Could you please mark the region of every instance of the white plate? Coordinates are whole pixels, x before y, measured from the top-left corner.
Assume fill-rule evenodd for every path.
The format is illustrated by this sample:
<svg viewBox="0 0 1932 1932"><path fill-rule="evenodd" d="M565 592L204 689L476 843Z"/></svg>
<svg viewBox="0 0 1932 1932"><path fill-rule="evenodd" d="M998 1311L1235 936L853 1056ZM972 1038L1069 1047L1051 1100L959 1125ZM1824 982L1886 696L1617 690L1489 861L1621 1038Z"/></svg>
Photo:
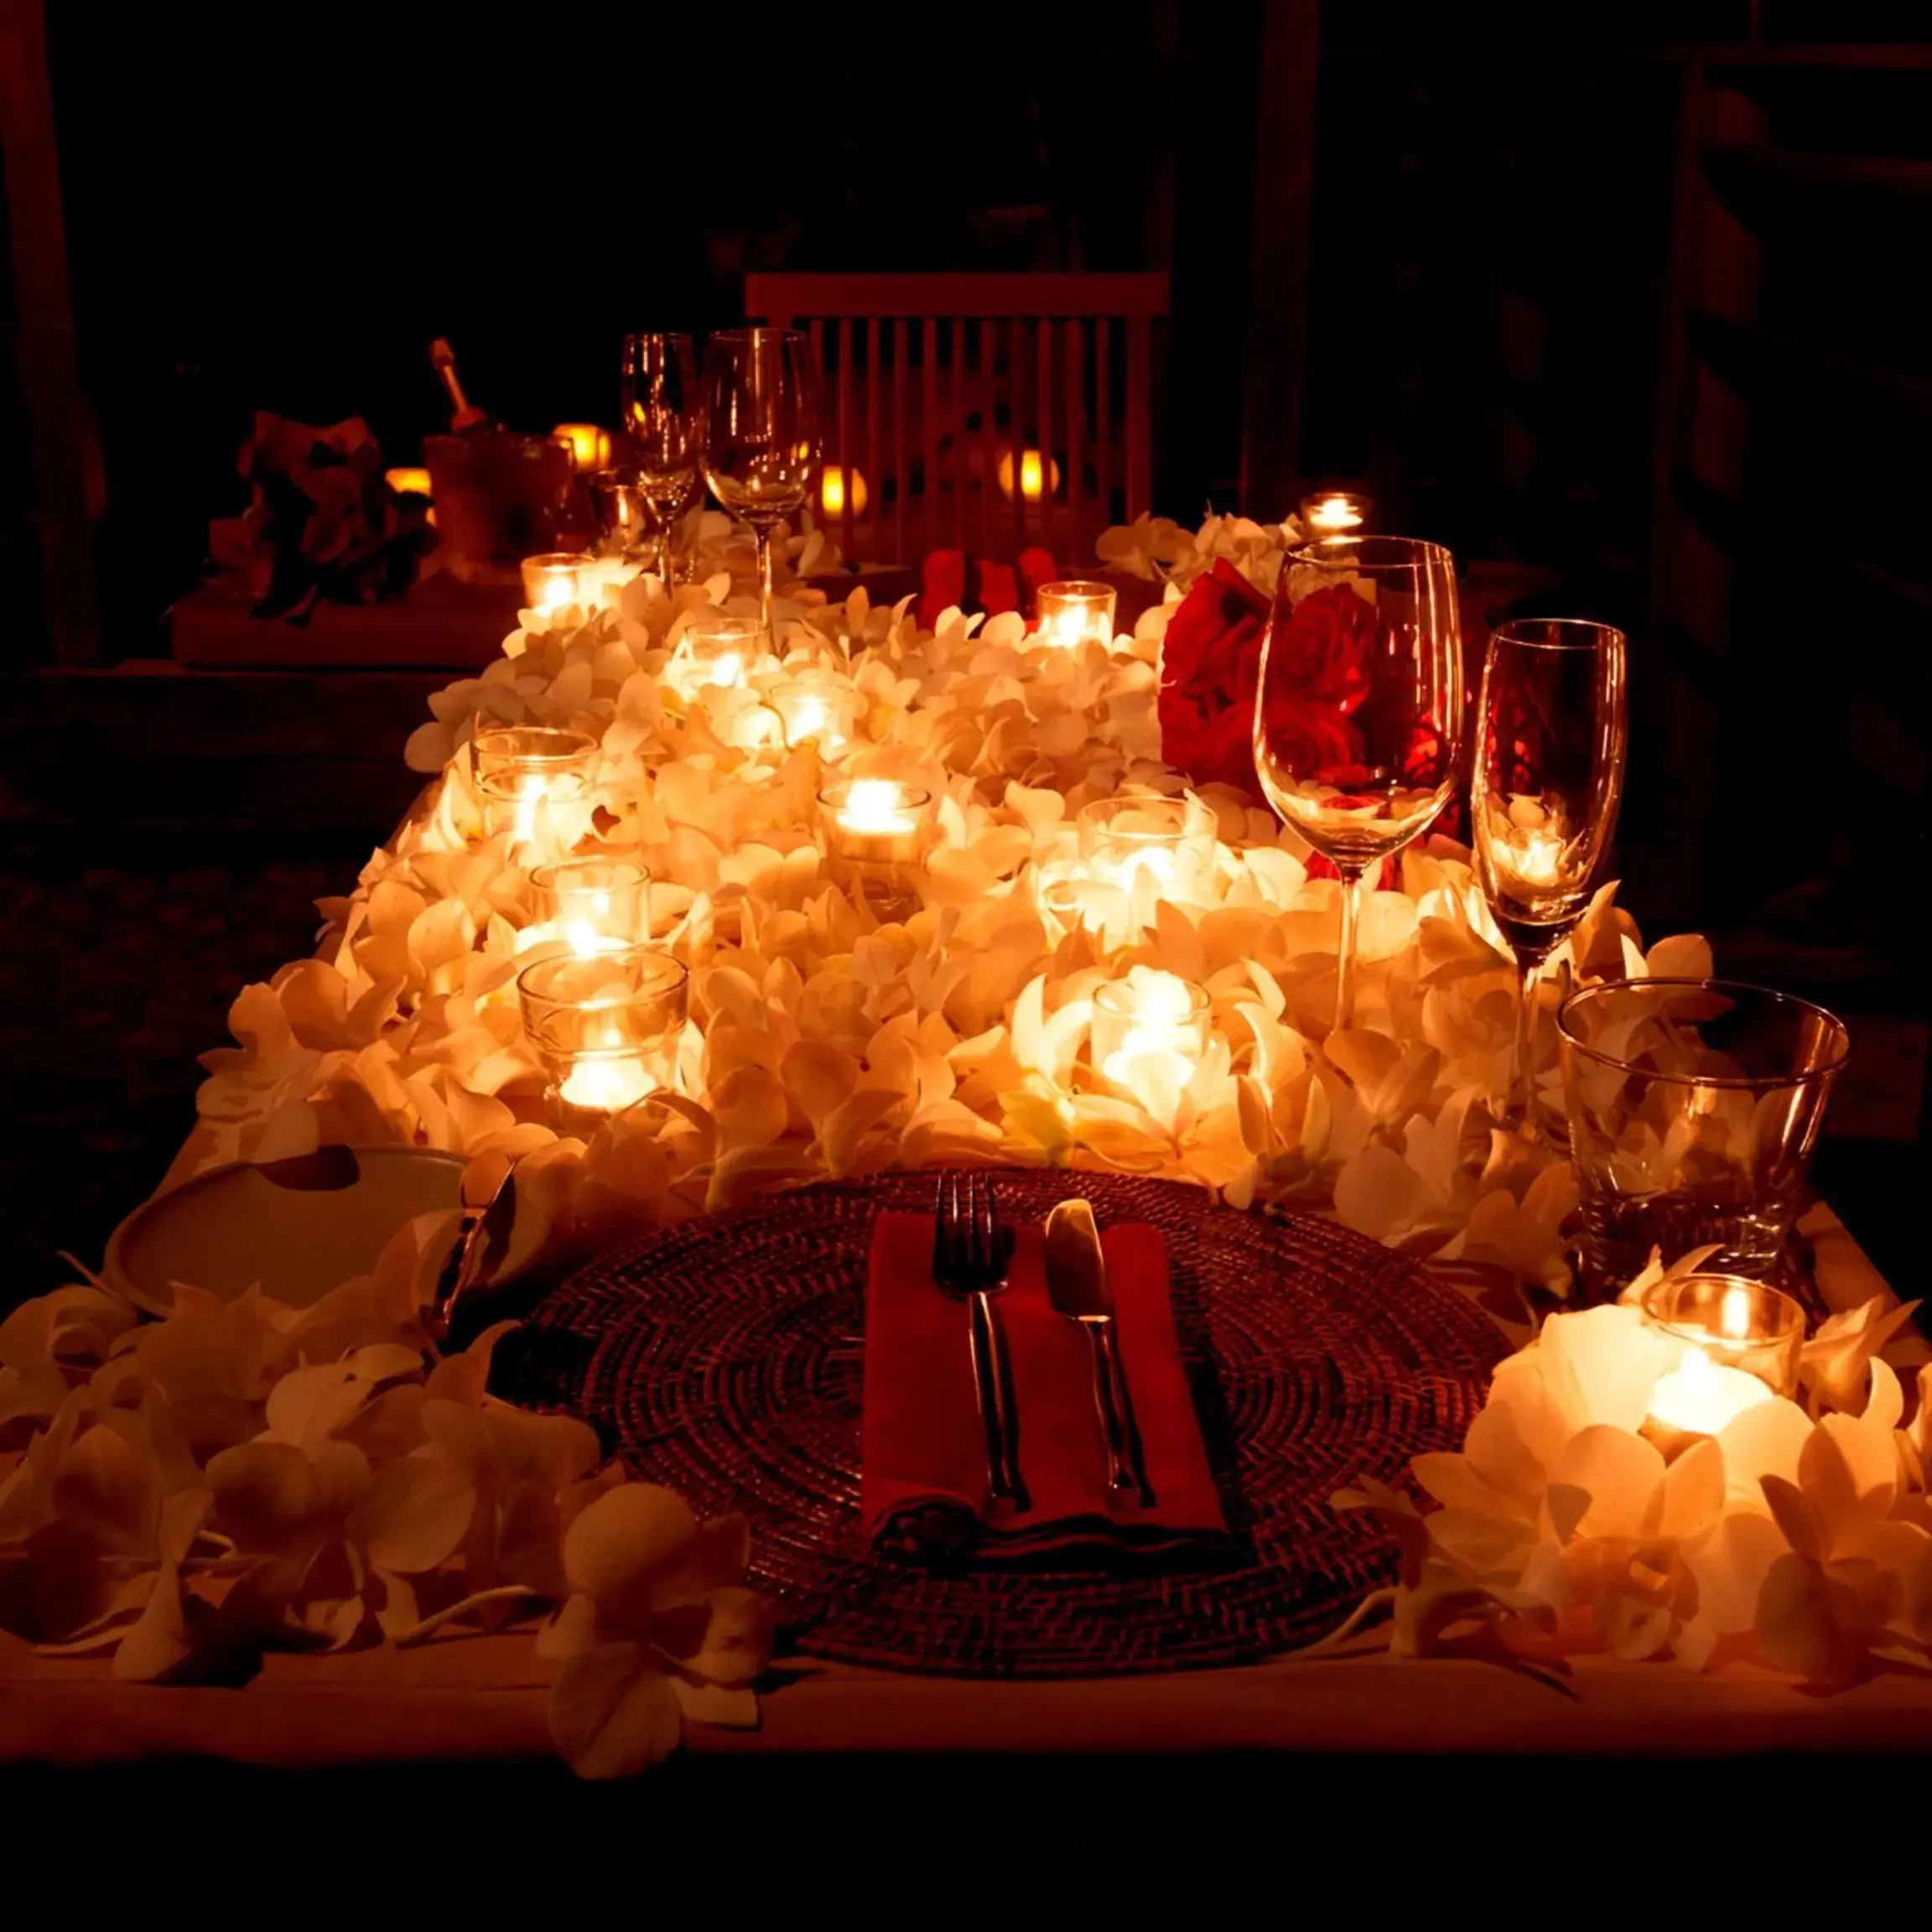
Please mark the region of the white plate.
<svg viewBox="0 0 1932 1932"><path fill-rule="evenodd" d="M139 1306L160 1315L171 1312L174 1283L190 1284L229 1301L258 1282L264 1293L291 1306L308 1306L345 1280L371 1272L389 1238L414 1216L460 1207L463 1158L432 1149L333 1148L261 1167L244 1162L210 1170L146 1202L122 1222L108 1243L103 1270L108 1281Z"/></svg>

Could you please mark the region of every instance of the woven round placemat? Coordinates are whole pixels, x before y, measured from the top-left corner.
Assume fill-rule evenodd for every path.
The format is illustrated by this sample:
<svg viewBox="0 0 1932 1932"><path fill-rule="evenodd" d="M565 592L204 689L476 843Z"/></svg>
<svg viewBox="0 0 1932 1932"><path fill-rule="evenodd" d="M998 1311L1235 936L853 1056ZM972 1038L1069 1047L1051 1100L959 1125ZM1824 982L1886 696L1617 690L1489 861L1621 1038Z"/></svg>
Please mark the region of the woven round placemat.
<svg viewBox="0 0 1932 1932"><path fill-rule="evenodd" d="M1503 1338L1472 1304L1412 1261L1327 1221L1240 1215L1183 1184L1097 1174L1000 1169L996 1182L1003 1215L1037 1219L1069 1192L1088 1195L1103 1226L1142 1219L1166 1237L1181 1343L1232 1535L1223 1545L1162 1557L1050 1558L1027 1567L933 1567L869 1550L858 1527L865 1282L872 1222L882 1208L930 1208L932 1176L904 1174L821 1186L658 1232L579 1271L543 1302L536 1327L589 1353L579 1401L636 1473L678 1489L701 1514L741 1510L753 1526L753 1581L782 1605L788 1649L808 1656L915 1672L1031 1678L1104 1675L1254 1663L1319 1636L1394 1571L1394 1547L1365 1514L1330 1509L1330 1493L1367 1473L1396 1482L1415 1452L1457 1446L1480 1404Z"/></svg>

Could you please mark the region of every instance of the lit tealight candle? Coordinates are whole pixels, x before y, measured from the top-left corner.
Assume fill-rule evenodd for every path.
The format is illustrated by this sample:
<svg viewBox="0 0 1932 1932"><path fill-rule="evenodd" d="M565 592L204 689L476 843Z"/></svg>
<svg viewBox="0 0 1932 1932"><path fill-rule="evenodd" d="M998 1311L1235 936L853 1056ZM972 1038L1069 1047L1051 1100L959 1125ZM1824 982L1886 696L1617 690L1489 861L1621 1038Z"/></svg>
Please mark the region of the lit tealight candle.
<svg viewBox="0 0 1932 1932"><path fill-rule="evenodd" d="M815 740L823 756L837 757L850 740L854 693L850 686L827 678L782 681L770 688L766 700L780 720L787 745L793 748Z"/></svg>
<svg viewBox="0 0 1932 1932"><path fill-rule="evenodd" d="M821 833L831 876L859 900L870 904L881 919L901 921L917 908L916 878L933 809L930 793L896 780L862 776L831 784L819 793Z"/></svg>
<svg viewBox="0 0 1932 1932"><path fill-rule="evenodd" d="M754 618L712 611L697 615L687 626L675 653L673 668L674 680L688 697L705 686L730 687L742 684L759 659L760 626Z"/></svg>
<svg viewBox="0 0 1932 1932"><path fill-rule="evenodd" d="M585 600L585 582L596 560L585 553L550 553L524 558L521 566L526 609L543 618L551 619Z"/></svg>
<svg viewBox="0 0 1932 1932"><path fill-rule="evenodd" d="M1774 1398L1773 1391L1753 1374L1714 1362L1702 1347L1688 1347L1678 1367L1659 1379L1652 1395L1649 1418L1652 1436L1715 1436L1735 1417Z"/></svg>
<svg viewBox="0 0 1932 1932"><path fill-rule="evenodd" d="M486 836L494 838L508 833L509 857L516 864L536 868L569 850L588 828L594 802L587 777L576 771L547 774L538 770L514 769L479 774L476 782Z"/></svg>
<svg viewBox="0 0 1932 1932"><path fill-rule="evenodd" d="M1171 1124L1208 1048L1211 1003L1205 989L1164 970L1137 965L1123 979L1102 986L1095 995L1089 1055L1096 1073L1105 1084L1134 1100L1156 1119Z"/></svg>
<svg viewBox="0 0 1932 1932"><path fill-rule="evenodd" d="M1127 796L1091 802L1080 811L1078 822L1081 854L1091 879L1120 891L1122 924L1112 930L1114 943L1125 943L1143 927L1155 922L1159 901L1200 901L1212 875L1214 851L1213 821L1205 810L1185 799Z"/></svg>
<svg viewBox="0 0 1932 1932"><path fill-rule="evenodd" d="M610 438L607 431L592 423L567 423L554 426L551 438L569 446L574 467L580 472L606 467L610 457Z"/></svg>
<svg viewBox="0 0 1932 1932"><path fill-rule="evenodd" d="M433 493L429 473L426 467L408 466L388 469L384 474L384 480L392 491L399 495L413 494L428 497Z"/></svg>
<svg viewBox="0 0 1932 1932"><path fill-rule="evenodd" d="M1098 582L1071 580L1041 585L1038 593L1038 636L1046 642L1071 650L1092 641L1110 647L1114 634L1116 595L1112 587Z"/></svg>
<svg viewBox="0 0 1932 1932"><path fill-rule="evenodd" d="M587 1053L579 1057L558 1088L559 1098L566 1105L597 1113L615 1113L633 1105L656 1089L659 1083L640 1057L619 1052L612 1054Z"/></svg>
<svg viewBox="0 0 1932 1932"><path fill-rule="evenodd" d="M1302 500L1299 508L1300 521L1309 534L1317 538L1361 531L1367 524L1372 506L1371 500L1363 493L1340 490L1321 491Z"/></svg>
<svg viewBox="0 0 1932 1932"><path fill-rule="evenodd" d="M671 1083L677 1046L688 1010L688 974L680 963L647 946L631 946L582 957L564 953L525 966L516 981L525 1031L548 1078L561 1125L574 1125L573 1114L605 1116L625 1109Z"/></svg>
<svg viewBox="0 0 1932 1932"><path fill-rule="evenodd" d="M1715 1365L1748 1374L1776 1394L1790 1395L1796 1389L1799 1362L1806 1325L1803 1308L1792 1298L1764 1281L1713 1271L1665 1277L1649 1291L1642 1302L1646 1317L1664 1332L1685 1342Z"/></svg>
<svg viewBox="0 0 1932 1932"><path fill-rule="evenodd" d="M590 858L567 860L538 868L531 876L538 906L547 922L549 937L564 943L579 956L617 949L638 941L647 930L647 899L649 875L644 866L626 860Z"/></svg>

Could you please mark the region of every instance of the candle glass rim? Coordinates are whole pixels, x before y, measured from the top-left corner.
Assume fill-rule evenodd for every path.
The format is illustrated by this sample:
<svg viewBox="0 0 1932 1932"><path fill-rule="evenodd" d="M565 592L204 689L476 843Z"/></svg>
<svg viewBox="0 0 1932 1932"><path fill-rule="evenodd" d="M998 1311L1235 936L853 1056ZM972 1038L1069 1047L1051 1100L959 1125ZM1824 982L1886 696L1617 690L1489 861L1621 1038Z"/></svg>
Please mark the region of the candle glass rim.
<svg viewBox="0 0 1932 1932"><path fill-rule="evenodd" d="M560 875L570 872L607 871L629 875L600 885L584 881L575 886L562 885L562 890L625 890L649 885L653 880L649 867L636 860L591 855L550 861L532 869L529 875L532 885L541 891L554 893L560 888Z"/></svg>
<svg viewBox="0 0 1932 1932"><path fill-rule="evenodd" d="M1843 1020L1813 1001L1748 982L1715 977L1675 976L1607 980L1576 989L1565 998L1558 1010L1556 1024L1563 1046L1595 1063L1643 1079L1689 1088L1765 1093L1786 1088L1827 1085L1842 1069L1849 1055L1850 1031ZM1641 1065L1607 1052L1582 1039L1575 1029L1575 1015L1592 1002L1613 994L1633 997L1667 990L1747 996L1810 1015L1822 1022L1834 1050L1827 1063L1814 1067L1792 1068L1773 1073L1740 1076L1686 1073Z"/></svg>
<svg viewBox="0 0 1932 1932"><path fill-rule="evenodd" d="M1659 1330L1688 1344L1732 1353L1787 1348L1804 1337L1809 1327L1804 1309L1795 1298L1768 1282L1727 1270L1698 1270L1688 1274L1663 1278L1645 1291L1639 1303L1643 1314ZM1693 1320L1680 1311L1674 1315L1665 1312L1663 1303L1681 1294L1685 1288L1706 1283L1722 1283L1724 1293L1739 1288L1750 1291L1754 1307L1769 1308L1777 1315L1777 1327L1771 1332L1732 1337Z"/></svg>
<svg viewBox="0 0 1932 1932"><path fill-rule="evenodd" d="M509 737L540 737L569 743L567 749L562 742L554 751L527 750L504 755L504 768L532 771L562 770L580 762L586 765L598 750L598 741L588 734L566 728L540 725L502 725L490 727L473 734L470 742L473 759L480 762L483 756L499 755L486 750L486 740Z"/></svg>
<svg viewBox="0 0 1932 1932"><path fill-rule="evenodd" d="M595 564L597 560L594 553L584 551L565 553L561 551L533 554L520 560L519 569L532 568L553 570L560 570L567 568L574 570Z"/></svg>
<svg viewBox="0 0 1932 1932"><path fill-rule="evenodd" d="M743 639L755 639L761 633L762 626L759 620L740 614L719 611L714 616L707 619L694 617L688 621L678 640L682 647L700 636L711 641L727 639L735 641Z"/></svg>
<svg viewBox="0 0 1932 1932"><path fill-rule="evenodd" d="M1349 507L1360 510L1365 517L1373 506L1374 498L1368 491L1348 487L1337 487L1317 489L1301 496L1297 503L1297 515L1306 520L1312 509L1339 501Z"/></svg>
<svg viewBox="0 0 1932 1932"><path fill-rule="evenodd" d="M522 804L526 800L522 783L533 776L543 780L546 787L536 798L537 804L574 802L590 794L593 789L588 771L563 765L548 769L532 765L515 765L476 774L475 782L478 794L494 803Z"/></svg>
<svg viewBox="0 0 1932 1932"><path fill-rule="evenodd" d="M1112 839L1143 844L1163 843L1170 839L1184 839L1205 834L1209 829L1205 814L1187 800L1161 794L1142 796L1120 795L1090 801L1076 813L1075 828ZM1171 832L1119 827L1110 822L1111 813L1166 807L1179 813L1181 820L1178 829Z"/></svg>
<svg viewBox="0 0 1932 1932"><path fill-rule="evenodd" d="M1135 1021L1145 1018L1130 1004L1128 989L1132 984L1130 973L1105 982L1096 989L1093 996L1095 1009L1106 1011L1109 1017ZM1198 1022L1211 1014L1213 1000L1204 986L1162 968L1153 968L1185 989L1189 1002L1186 1013L1156 1023L1180 1027Z"/></svg>
<svg viewBox="0 0 1932 1932"><path fill-rule="evenodd" d="M514 979L519 1002L526 1012L526 1031L532 1031L527 1016L534 1009L544 1013L572 1010L591 1012L674 996L688 986L689 969L661 948L640 942L587 955L549 953L520 969ZM659 977L659 984L631 985L613 1000L569 999L544 989L539 979L573 969L582 971L623 969L641 966L648 960Z"/></svg>
<svg viewBox="0 0 1932 1932"><path fill-rule="evenodd" d="M1039 584L1036 595L1041 601L1050 595L1074 602L1097 603L1117 597L1115 586L1098 579L1068 579Z"/></svg>
<svg viewBox="0 0 1932 1932"><path fill-rule="evenodd" d="M901 795L893 808L910 812L923 811L932 802L932 794L926 789L900 780L860 774L837 780L822 788L817 795L817 803L835 811L849 801L849 797L834 797L834 793L849 794L854 787L864 783L885 783L896 787Z"/></svg>

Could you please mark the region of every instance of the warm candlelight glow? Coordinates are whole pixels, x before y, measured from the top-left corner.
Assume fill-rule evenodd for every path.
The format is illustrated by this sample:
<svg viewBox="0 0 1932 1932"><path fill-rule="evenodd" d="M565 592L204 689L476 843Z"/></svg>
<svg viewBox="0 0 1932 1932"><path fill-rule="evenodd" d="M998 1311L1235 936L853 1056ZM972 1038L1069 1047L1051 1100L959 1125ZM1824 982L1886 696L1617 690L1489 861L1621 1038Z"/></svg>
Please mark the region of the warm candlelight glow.
<svg viewBox="0 0 1932 1932"><path fill-rule="evenodd" d="M598 1112L615 1113L634 1104L656 1088L658 1083L640 1059L634 1056L589 1057L579 1061L562 1083L558 1095L566 1104ZM622 1039L613 1028L610 1037L621 1046Z"/></svg>
<svg viewBox="0 0 1932 1932"><path fill-rule="evenodd" d="M837 465L825 467L821 480L821 506L824 515L829 519L843 518L847 508L847 474ZM854 467L850 473L850 509L854 518L864 515L869 505L870 491L864 474Z"/></svg>
<svg viewBox="0 0 1932 1932"><path fill-rule="evenodd" d="M1101 987L1095 996L1091 1046L1092 1064L1103 1083L1138 1102L1153 1118L1171 1123L1208 1047L1210 1003L1206 990L1162 969L1135 965L1125 978Z"/></svg>
<svg viewBox="0 0 1932 1932"><path fill-rule="evenodd" d="M1020 464L1020 495L1028 501L1038 501L1044 494L1057 492L1062 477L1059 463L1046 459L1039 449L1029 448L1021 451ZM1014 494L1013 455L1010 449L1001 454L997 470L998 484L1003 496L1010 500Z"/></svg>
<svg viewBox="0 0 1932 1932"><path fill-rule="evenodd" d="M1158 901L1165 897L1190 903L1199 901L1208 892L1213 865L1214 828L1206 813L1183 798L1127 796L1091 802L1078 815L1080 848L1090 878L1118 889L1125 896L1120 911L1126 923L1114 932L1115 943L1126 943L1140 927L1155 922Z"/></svg>
<svg viewBox="0 0 1932 1932"><path fill-rule="evenodd" d="M524 558L521 567L526 608L542 617L551 617L585 600L588 578L592 574L596 560L583 553L550 553Z"/></svg>
<svg viewBox="0 0 1932 1932"><path fill-rule="evenodd" d="M849 685L828 678L782 681L766 693L766 701L780 721L787 745L795 747L815 739L824 756L837 756L849 741L854 693Z"/></svg>
<svg viewBox="0 0 1932 1932"><path fill-rule="evenodd" d="M595 424L580 423L558 423L551 432L553 439L569 444L574 467L580 472L607 466L610 454L610 433Z"/></svg>
<svg viewBox="0 0 1932 1932"><path fill-rule="evenodd" d="M1069 581L1041 585L1038 594L1038 636L1047 642L1069 649L1091 641L1110 646L1114 637L1116 594L1109 585L1088 581Z"/></svg>
<svg viewBox="0 0 1932 1932"><path fill-rule="evenodd" d="M852 782L848 797L838 813L839 823L848 829L863 834L902 834L914 829L916 820L907 804L906 788L894 781L864 778Z"/></svg>
<svg viewBox="0 0 1932 1932"><path fill-rule="evenodd" d="M385 471L384 479L388 486L397 494L415 494L427 497L433 494L429 473L426 466L394 467Z"/></svg>
<svg viewBox="0 0 1932 1932"><path fill-rule="evenodd" d="M1659 1378L1651 1399L1649 1413L1653 1423L1689 1435L1715 1436L1739 1414L1774 1399L1771 1389L1746 1371L1715 1363L1701 1347L1688 1347L1679 1368Z"/></svg>
<svg viewBox="0 0 1932 1932"><path fill-rule="evenodd" d="M1643 1303L1646 1317L1664 1332L1690 1344L1716 1365L1748 1374L1777 1394L1789 1394L1795 1391L1799 1358L1805 1330L1805 1311L1792 1298L1768 1284L1734 1275L1700 1273L1666 1276L1647 1294Z"/></svg>
<svg viewBox="0 0 1932 1932"><path fill-rule="evenodd" d="M1371 501L1360 492L1337 490L1320 491L1302 500L1299 507L1299 518L1308 535L1317 539L1361 531L1368 524Z"/></svg>
<svg viewBox="0 0 1932 1932"><path fill-rule="evenodd" d="M1506 858L1507 867L1522 883L1534 886L1550 886L1561 883L1564 841L1559 834L1545 829L1530 829L1518 833L1510 839Z"/></svg>
<svg viewBox="0 0 1932 1932"><path fill-rule="evenodd" d="M686 629L674 656L672 674L675 684L688 698L705 686L727 688L743 684L759 657L760 630L756 620L714 610L693 619Z"/></svg>
<svg viewBox="0 0 1932 1932"><path fill-rule="evenodd" d="M571 1109L606 1114L629 1107L673 1080L678 1041L688 1013L688 976L683 965L652 948L634 944L580 955L565 951L538 960L518 974L517 987L525 1031L548 1076L552 1097L567 1125Z"/></svg>
<svg viewBox="0 0 1932 1932"><path fill-rule="evenodd" d="M547 915L548 936L561 939L579 958L613 950L639 942L648 928L647 896L649 875L644 866L626 860L595 857L567 860L538 868L531 878L538 906Z"/></svg>

